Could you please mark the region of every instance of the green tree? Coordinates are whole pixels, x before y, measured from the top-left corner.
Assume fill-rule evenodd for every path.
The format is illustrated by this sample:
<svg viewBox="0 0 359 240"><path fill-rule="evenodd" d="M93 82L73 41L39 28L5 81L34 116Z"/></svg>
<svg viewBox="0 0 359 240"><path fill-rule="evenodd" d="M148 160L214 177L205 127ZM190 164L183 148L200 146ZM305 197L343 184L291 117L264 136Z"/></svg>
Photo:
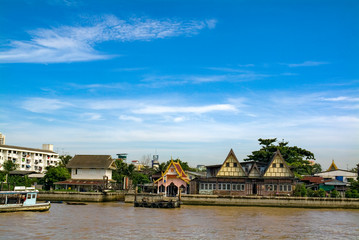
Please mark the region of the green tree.
<svg viewBox="0 0 359 240"><path fill-rule="evenodd" d="M19 165L15 164L12 160L8 160L4 162L3 167L5 174L5 183L9 182L8 181L8 176L10 172L16 170L18 166Z"/></svg>
<svg viewBox="0 0 359 240"><path fill-rule="evenodd" d="M300 148L296 146L288 146L288 142L283 141L279 142L278 143L276 138L270 139L262 139L258 139L258 140L261 147L258 151L253 151L251 155L248 155L244 161L253 161L264 162L269 163L274 153L279 150L287 164L292 167L293 171L296 176L307 175L312 175L318 172L321 172L321 168L320 164L312 164L309 160L315 160L314 154L308 150Z"/></svg>
<svg viewBox="0 0 359 240"><path fill-rule="evenodd" d="M45 190L49 190L52 188L53 188L55 182L62 181L63 181L70 178L71 177L69 171L64 167L60 166L52 167L54 166L50 166L46 168L47 170L43 179L42 178L42 182L44 185Z"/></svg>
<svg viewBox="0 0 359 240"><path fill-rule="evenodd" d="M60 165L64 167L66 167L66 166L73 157L69 155L62 155L59 157L61 161Z"/></svg>

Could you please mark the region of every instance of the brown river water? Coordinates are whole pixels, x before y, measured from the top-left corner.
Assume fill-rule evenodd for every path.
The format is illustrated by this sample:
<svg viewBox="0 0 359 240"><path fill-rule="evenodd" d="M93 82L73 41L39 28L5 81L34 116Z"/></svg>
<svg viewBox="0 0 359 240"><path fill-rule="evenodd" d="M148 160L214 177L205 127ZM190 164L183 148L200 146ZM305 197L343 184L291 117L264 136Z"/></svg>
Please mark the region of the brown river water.
<svg viewBox="0 0 359 240"><path fill-rule="evenodd" d="M259 239L359 239L359 210L302 209L296 208L237 207L199 206L182 206L178 209L166 209L134 208L132 204L127 204L120 202L113 202L109 203L90 203L86 205L70 205L53 203L49 212L34 212L0 213L0 239L130 239Z"/></svg>

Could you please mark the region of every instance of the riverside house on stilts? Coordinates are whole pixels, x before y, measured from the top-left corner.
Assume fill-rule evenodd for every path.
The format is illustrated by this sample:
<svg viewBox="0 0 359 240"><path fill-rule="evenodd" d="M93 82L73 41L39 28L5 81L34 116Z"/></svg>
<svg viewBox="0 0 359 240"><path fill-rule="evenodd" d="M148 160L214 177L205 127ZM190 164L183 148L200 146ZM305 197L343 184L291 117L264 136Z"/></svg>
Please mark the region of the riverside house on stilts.
<svg viewBox="0 0 359 240"><path fill-rule="evenodd" d="M169 165L166 170L159 179L158 179L153 183L157 184L157 193L159 194L161 193L165 195L163 196L170 197L174 197L179 195L181 190L181 194L185 194L188 193L188 186L190 180L183 170L178 160L176 163L172 158L171 161Z"/></svg>
<svg viewBox="0 0 359 240"><path fill-rule="evenodd" d="M244 162L239 162L232 149L231 150L222 165L207 166L207 176L202 178L195 179L191 185L191 189L196 189L196 191L191 190L191 193L223 195L232 195L241 196L252 195L265 196L288 195L292 194L294 187L295 180L294 175L286 163L278 149L273 155L269 163L252 161Z"/></svg>

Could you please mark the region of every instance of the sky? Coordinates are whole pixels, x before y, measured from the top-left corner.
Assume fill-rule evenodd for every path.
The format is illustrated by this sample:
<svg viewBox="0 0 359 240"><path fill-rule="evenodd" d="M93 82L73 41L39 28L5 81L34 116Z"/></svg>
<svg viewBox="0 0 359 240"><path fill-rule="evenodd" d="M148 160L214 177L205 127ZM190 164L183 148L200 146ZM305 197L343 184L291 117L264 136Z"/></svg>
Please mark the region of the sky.
<svg viewBox="0 0 359 240"><path fill-rule="evenodd" d="M197 0L120 1L66 0L0 0L0 132L6 135L6 145L40 148L43 143L54 144L54 150L61 154L107 154L128 153L128 160L141 160L147 155L158 154L161 163L175 157L187 162L192 166L222 164L232 147L240 162L252 152L259 149L258 138L275 138L289 142L288 146L297 146L313 152L317 161L326 170L334 159L337 166L342 169L353 168L359 161L359 1L353 0L298 1L274 0L203 1Z"/></svg>

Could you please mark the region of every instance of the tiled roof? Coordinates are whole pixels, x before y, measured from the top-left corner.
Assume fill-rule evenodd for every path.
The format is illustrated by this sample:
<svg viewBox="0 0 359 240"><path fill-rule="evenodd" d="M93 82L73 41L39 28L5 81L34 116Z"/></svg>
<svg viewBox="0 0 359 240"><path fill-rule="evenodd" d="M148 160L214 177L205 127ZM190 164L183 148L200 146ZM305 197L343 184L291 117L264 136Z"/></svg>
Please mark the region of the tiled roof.
<svg viewBox="0 0 359 240"><path fill-rule="evenodd" d="M75 155L69 162L66 166L68 168L87 168L106 169L113 169L112 164L113 164L113 160L110 155Z"/></svg>
<svg viewBox="0 0 359 240"><path fill-rule="evenodd" d="M55 184L62 185L93 185L100 185L104 183L104 181L102 180L90 180L92 179L84 180L80 180L69 179L67 180L53 183ZM114 180L110 180L108 181L112 181Z"/></svg>
<svg viewBox="0 0 359 240"><path fill-rule="evenodd" d="M323 178L318 176L306 176L302 178L301 181L305 182L316 183L323 183Z"/></svg>

